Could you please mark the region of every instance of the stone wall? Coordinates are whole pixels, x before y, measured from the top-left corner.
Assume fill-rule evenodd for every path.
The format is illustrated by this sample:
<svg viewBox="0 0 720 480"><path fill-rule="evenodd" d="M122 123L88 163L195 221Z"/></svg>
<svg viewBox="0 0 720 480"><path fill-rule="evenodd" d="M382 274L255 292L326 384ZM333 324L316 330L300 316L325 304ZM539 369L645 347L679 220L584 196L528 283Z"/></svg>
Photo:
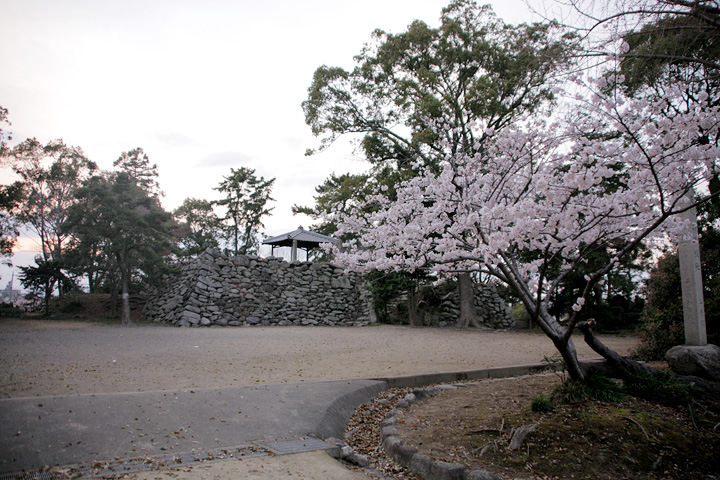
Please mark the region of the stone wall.
<svg viewBox="0 0 720 480"><path fill-rule="evenodd" d="M168 279L167 283L148 300L143 312L145 318L180 326L243 325L361 325L370 323L370 304L354 275L326 263L289 263L277 258L260 258L252 256L227 257L214 250L208 250L192 262L182 266L180 273Z"/></svg>
<svg viewBox="0 0 720 480"><path fill-rule="evenodd" d="M193 261L182 265L179 273L168 278L164 286L151 295L144 307L143 316L147 319L181 326L300 325L366 325L376 317L371 310L371 302L359 276L327 263L287 262L277 258L261 258L253 256L228 257L214 250L208 250ZM489 328L508 328L512 326L511 316L492 285L476 285L476 305L480 323ZM441 309L437 313L421 312L425 325L454 325L459 315L458 296L456 290L443 298Z"/></svg>
<svg viewBox="0 0 720 480"><path fill-rule="evenodd" d="M481 283L474 284L475 296L475 305L478 322L485 327L494 329L517 328L512 319L510 309L500 297L494 285ZM455 324L460 314L460 309L459 294L456 289L443 299L442 307L438 320L450 324Z"/></svg>

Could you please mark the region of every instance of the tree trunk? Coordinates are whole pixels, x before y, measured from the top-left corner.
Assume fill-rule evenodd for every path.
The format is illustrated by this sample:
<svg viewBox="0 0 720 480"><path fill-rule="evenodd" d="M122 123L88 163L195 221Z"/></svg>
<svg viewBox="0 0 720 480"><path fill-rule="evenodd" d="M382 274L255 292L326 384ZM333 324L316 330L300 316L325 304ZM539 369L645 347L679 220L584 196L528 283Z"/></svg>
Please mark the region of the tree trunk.
<svg viewBox="0 0 720 480"><path fill-rule="evenodd" d="M121 295L122 301L122 317L121 324L125 326L131 326L135 325L130 316L129 291L129 269L123 257L119 253L117 257L120 269L121 277L121 287L122 291Z"/></svg>
<svg viewBox="0 0 720 480"><path fill-rule="evenodd" d="M416 326L417 322L418 313L419 305L421 299L421 295L418 288L413 287L407 290L407 299L408 317L410 326Z"/></svg>
<svg viewBox="0 0 720 480"><path fill-rule="evenodd" d="M584 335L585 343L606 360L614 376L621 378L625 378L628 374L637 374L654 375L659 373L659 370L652 368L630 359L623 357L603 344L595 335L591 328L594 322L582 322L578 324L578 328Z"/></svg>
<svg viewBox="0 0 720 480"><path fill-rule="evenodd" d="M571 337L566 339L564 337L566 329L561 325L544 309L540 309L536 314L536 322L543 331L553 342L556 348L560 354L565 364L565 367L570 377L575 380L584 381L586 377L587 373L586 367L578 361L577 352Z"/></svg>
<svg viewBox="0 0 720 480"><path fill-rule="evenodd" d="M475 296L473 286L472 279L469 273L462 273L457 276L458 287L460 300L460 316L457 324L458 328L463 329L467 328L471 323L478 328L477 313L475 307Z"/></svg>
<svg viewBox="0 0 720 480"><path fill-rule="evenodd" d="M44 315L48 317L50 312L49 307L50 301L52 294L54 283L55 282L48 282L45 287L44 296L45 296L44 301L45 305L44 310Z"/></svg>
<svg viewBox="0 0 720 480"><path fill-rule="evenodd" d="M565 364L565 367L570 377L575 380L582 381L586 380L587 372L586 367L578 361L576 349L571 338L566 341L561 338L552 338L553 341Z"/></svg>

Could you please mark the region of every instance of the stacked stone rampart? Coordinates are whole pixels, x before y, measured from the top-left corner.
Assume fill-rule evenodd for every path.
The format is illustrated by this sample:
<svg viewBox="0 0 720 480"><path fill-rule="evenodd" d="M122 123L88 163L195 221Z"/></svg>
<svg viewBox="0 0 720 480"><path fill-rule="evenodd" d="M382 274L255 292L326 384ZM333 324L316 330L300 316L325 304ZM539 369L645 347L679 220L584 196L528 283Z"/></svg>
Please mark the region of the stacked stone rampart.
<svg viewBox="0 0 720 480"><path fill-rule="evenodd" d="M228 257L214 250L208 250L192 262L182 266L179 274L172 276L147 302L143 312L145 318L180 326L301 325L362 325L370 322L370 304L354 274L348 274L342 269L326 263L289 263L277 258L262 258L251 256Z"/></svg>
<svg viewBox="0 0 720 480"><path fill-rule="evenodd" d="M244 255L229 257L210 249L197 258L181 266L178 273L168 277L163 287L150 296L143 310L144 317L153 321L181 326L318 325L364 325L370 323L375 317L371 309L371 302L360 275L351 273L327 263L287 262L275 257L265 258ZM512 328L512 321L507 308L492 285L477 284L476 288L476 309L480 323L489 328ZM459 299L456 291L452 291L444 298L440 309L432 313L421 307L422 325L455 325L459 316Z"/></svg>

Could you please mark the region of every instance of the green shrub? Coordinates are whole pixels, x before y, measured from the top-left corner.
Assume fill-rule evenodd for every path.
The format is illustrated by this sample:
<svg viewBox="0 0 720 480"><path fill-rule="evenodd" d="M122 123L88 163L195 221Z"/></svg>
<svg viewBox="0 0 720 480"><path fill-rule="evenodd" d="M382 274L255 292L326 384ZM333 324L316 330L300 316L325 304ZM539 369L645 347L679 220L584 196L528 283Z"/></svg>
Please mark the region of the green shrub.
<svg viewBox="0 0 720 480"><path fill-rule="evenodd" d="M588 392L589 397L594 400L599 401L613 403L622 401L625 397L623 390L623 386L613 379L599 373L593 372L587 378L585 382Z"/></svg>
<svg viewBox="0 0 720 480"><path fill-rule="evenodd" d="M571 379L567 379L553 388L551 395L551 399L554 403L561 404L571 404L582 403L588 400L589 397L586 386L583 382Z"/></svg>
<svg viewBox="0 0 720 480"><path fill-rule="evenodd" d="M693 387L689 384L680 381L670 372L664 371L659 374L654 375L642 374L630 374L624 381L626 391L632 395L669 406L687 405L693 396Z"/></svg>
<svg viewBox="0 0 720 480"><path fill-rule="evenodd" d="M547 397L543 395L541 395L533 398L531 402L531 411L538 413L547 413L552 411L553 409L552 401Z"/></svg>
<svg viewBox="0 0 720 480"><path fill-rule="evenodd" d="M584 381L579 381L571 379L564 381L553 389L551 397L554 402L561 404L570 404L581 403L590 400L606 402L617 402L622 401L625 397L622 386L613 380L597 372L591 372Z"/></svg>
<svg viewBox="0 0 720 480"><path fill-rule="evenodd" d="M666 352L675 345L679 345L684 343L684 327L682 313L682 308L676 304L672 305L668 305L665 310L659 310L652 306L647 308L643 315L643 323L640 330L641 342L631 356L637 360L648 361L662 360Z"/></svg>

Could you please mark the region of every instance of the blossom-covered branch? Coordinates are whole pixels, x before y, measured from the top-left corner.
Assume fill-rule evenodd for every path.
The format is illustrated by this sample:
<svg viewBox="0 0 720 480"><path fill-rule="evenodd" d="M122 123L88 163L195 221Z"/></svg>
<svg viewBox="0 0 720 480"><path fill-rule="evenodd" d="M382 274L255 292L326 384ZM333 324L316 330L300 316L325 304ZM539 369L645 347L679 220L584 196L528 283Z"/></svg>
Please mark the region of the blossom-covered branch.
<svg viewBox="0 0 720 480"><path fill-rule="evenodd" d="M690 207L688 192L694 192L698 201L703 201L705 182L720 168L718 138L720 111L709 104L707 92L698 92L690 102L681 85L667 88L665 97L626 98L603 79L580 84L583 93L575 95L571 107L575 113L555 122L529 116L498 132L475 125L474 139L483 139L469 151L456 153L442 162L440 173L418 165L421 174L398 186L396 201L379 194L370 198L374 208L362 207L332 219L340 225L340 234L349 234L358 241L335 253L338 261L354 269L461 271L485 271L511 286L523 302L531 317L556 344L574 377L584 378L570 339L589 291L617 262L644 241L667 235L678 236L685 225L676 215ZM587 285L563 323L547 312L563 276L585 261L595 248L617 246L614 258L586 276Z"/></svg>

